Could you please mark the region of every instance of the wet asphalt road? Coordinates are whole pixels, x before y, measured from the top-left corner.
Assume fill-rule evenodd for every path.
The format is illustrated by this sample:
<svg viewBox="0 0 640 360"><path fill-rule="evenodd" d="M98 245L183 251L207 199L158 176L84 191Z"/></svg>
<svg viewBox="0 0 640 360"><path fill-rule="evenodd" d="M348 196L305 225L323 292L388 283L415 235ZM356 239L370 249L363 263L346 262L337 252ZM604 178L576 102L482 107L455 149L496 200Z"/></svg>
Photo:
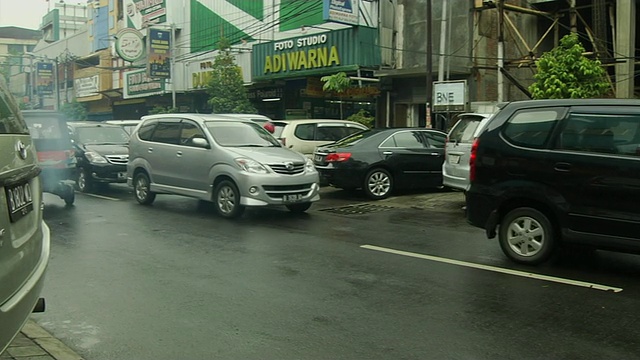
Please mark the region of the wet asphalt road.
<svg viewBox="0 0 640 360"><path fill-rule="evenodd" d="M46 194L45 218L52 231L52 255L44 294L48 302L47 313L33 315L37 322L89 360L134 359L606 359L640 359L640 333L637 310L640 306L640 256L598 252L594 254L566 254L538 268L516 266L504 259L496 242L486 240L482 231L466 225L459 203L434 206L414 206L411 194L382 203L392 207L365 214L340 215L325 209L366 201L360 195L331 191L305 215L293 215L281 209L248 210L239 221L218 219L209 205L181 197L159 195L152 207L138 206L125 186L112 186L100 192L110 199L78 194L74 208L64 208L62 200ZM616 293L446 263L440 259L451 259L623 288ZM434 256L429 260L367 249L363 244Z"/></svg>

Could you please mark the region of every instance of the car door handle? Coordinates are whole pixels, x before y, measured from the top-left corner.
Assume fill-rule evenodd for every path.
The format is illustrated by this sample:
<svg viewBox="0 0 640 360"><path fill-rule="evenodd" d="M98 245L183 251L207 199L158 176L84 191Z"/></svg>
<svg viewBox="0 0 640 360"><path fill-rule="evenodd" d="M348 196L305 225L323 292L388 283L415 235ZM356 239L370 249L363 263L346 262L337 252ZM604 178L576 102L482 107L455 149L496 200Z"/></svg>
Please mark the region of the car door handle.
<svg viewBox="0 0 640 360"><path fill-rule="evenodd" d="M183 151L177 151L176 155L178 156L176 157L181 157L183 153L181 152Z"/></svg>
<svg viewBox="0 0 640 360"><path fill-rule="evenodd" d="M383 155L391 155L394 153L391 151L385 151L384 150Z"/></svg>
<svg viewBox="0 0 640 360"><path fill-rule="evenodd" d="M433 152L428 155L435 156L440 156L441 154L437 152Z"/></svg>
<svg viewBox="0 0 640 360"><path fill-rule="evenodd" d="M554 165L554 170L561 172L569 172L571 168L571 164L569 163L563 162L559 162Z"/></svg>
<svg viewBox="0 0 640 360"><path fill-rule="evenodd" d="M153 148L149 147L151 148L148 148L148 152L151 153L153 152Z"/></svg>

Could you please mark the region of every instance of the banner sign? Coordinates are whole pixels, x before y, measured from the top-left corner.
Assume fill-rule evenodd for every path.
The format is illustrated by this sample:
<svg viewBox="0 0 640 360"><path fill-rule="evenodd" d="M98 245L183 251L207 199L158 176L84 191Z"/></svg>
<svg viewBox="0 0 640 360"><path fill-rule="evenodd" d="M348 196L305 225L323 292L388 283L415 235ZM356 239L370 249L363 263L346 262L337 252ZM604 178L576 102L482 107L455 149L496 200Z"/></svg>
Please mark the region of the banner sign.
<svg viewBox="0 0 640 360"><path fill-rule="evenodd" d="M171 68L170 64L171 60L170 46L171 36L171 32L166 30L153 29L149 29L147 43L147 52L148 56L147 71L149 77L154 78L171 78Z"/></svg>
<svg viewBox="0 0 640 360"><path fill-rule="evenodd" d="M99 89L99 82L100 78L99 75L90 76L90 77L79 78L74 80L74 87L76 95L75 94L76 98L86 97L91 96L98 95Z"/></svg>
<svg viewBox="0 0 640 360"><path fill-rule="evenodd" d="M121 29L116 35L115 48L116 53L125 61L134 62L142 58L144 54L145 47L144 44L143 35L137 30L129 28Z"/></svg>
<svg viewBox="0 0 640 360"><path fill-rule="evenodd" d="M38 95L42 96L47 95L52 95L54 90L53 65L52 63L46 63L40 62L36 64L36 77L37 81L36 84L36 88Z"/></svg>
<svg viewBox="0 0 640 360"><path fill-rule="evenodd" d="M126 13L127 22L126 27L137 29L142 29L152 25L166 22L167 15L166 4L166 0L124 0L124 6Z"/></svg>
<svg viewBox="0 0 640 360"><path fill-rule="evenodd" d="M155 80L147 76L146 70L142 69L142 70L129 71L124 73L123 98L125 99L150 96L151 95L163 94L165 91L165 80L163 79Z"/></svg>
<svg viewBox="0 0 640 360"><path fill-rule="evenodd" d="M354 25L358 25L359 21L359 0L324 0L323 9L323 19L326 21L330 21Z"/></svg>

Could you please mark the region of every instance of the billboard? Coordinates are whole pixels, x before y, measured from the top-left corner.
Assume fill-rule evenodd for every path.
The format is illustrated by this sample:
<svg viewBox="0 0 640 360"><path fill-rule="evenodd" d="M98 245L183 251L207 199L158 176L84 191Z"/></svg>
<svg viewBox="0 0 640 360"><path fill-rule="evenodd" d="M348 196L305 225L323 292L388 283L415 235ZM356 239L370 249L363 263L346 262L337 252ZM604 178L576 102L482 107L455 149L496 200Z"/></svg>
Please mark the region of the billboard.
<svg viewBox="0 0 640 360"><path fill-rule="evenodd" d="M354 25L358 25L359 21L359 0L323 0L323 19L326 21L330 21Z"/></svg>
<svg viewBox="0 0 640 360"><path fill-rule="evenodd" d="M128 71L124 73L123 98L125 99L141 97L146 97L152 95L163 94L165 91L165 79L155 80L148 77L145 70L143 68L142 70Z"/></svg>
<svg viewBox="0 0 640 360"><path fill-rule="evenodd" d="M124 5L127 21L126 28L142 29L152 25L166 22L167 15L166 0L124 0L123 7Z"/></svg>
<svg viewBox="0 0 640 360"><path fill-rule="evenodd" d="M148 76L152 78L171 78L171 54L170 50L171 46L171 32L167 30L160 30L151 28L148 33L147 40L147 52L148 56L147 69Z"/></svg>
<svg viewBox="0 0 640 360"><path fill-rule="evenodd" d="M36 91L39 96L52 95L54 90L54 84L53 63L38 62L36 65Z"/></svg>

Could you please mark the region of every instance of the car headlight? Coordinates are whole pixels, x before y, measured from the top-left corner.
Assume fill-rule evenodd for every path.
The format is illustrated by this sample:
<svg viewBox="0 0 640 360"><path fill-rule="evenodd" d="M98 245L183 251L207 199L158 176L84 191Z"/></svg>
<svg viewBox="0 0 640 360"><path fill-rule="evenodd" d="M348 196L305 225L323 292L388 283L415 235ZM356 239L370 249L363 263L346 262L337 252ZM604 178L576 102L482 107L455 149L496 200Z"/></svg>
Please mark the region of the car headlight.
<svg viewBox="0 0 640 360"><path fill-rule="evenodd" d="M268 171L263 165L256 161L250 159L242 158L235 159L235 160L239 167L243 170L250 173L265 174L269 173L268 172Z"/></svg>
<svg viewBox="0 0 640 360"><path fill-rule="evenodd" d="M108 163L108 162L105 157L95 152L90 151L86 151L88 152L85 152L85 156L89 161L89 162L97 164L104 164Z"/></svg>
<svg viewBox="0 0 640 360"><path fill-rule="evenodd" d="M315 166L312 160L308 158L307 158L305 166L305 170L309 172L315 172L316 170Z"/></svg>

